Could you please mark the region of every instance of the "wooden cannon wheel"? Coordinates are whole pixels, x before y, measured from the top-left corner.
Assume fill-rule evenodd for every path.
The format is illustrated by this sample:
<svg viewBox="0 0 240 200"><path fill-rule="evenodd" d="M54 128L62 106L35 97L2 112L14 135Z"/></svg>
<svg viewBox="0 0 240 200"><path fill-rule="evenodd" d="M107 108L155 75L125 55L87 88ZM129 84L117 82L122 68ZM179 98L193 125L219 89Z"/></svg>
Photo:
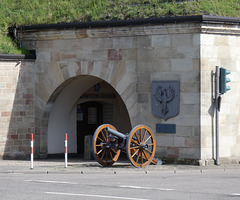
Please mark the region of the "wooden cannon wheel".
<svg viewBox="0 0 240 200"><path fill-rule="evenodd" d="M112 135L108 132L104 130L107 126L108 127L114 130L116 130L117 129L113 126L109 124L104 124L100 126L96 129L96 130L93 137L93 154L98 163L104 166L110 166L114 164L117 160L120 154L120 150L115 148L110 145L109 146L111 138L108 136Z"/></svg>
<svg viewBox="0 0 240 200"><path fill-rule="evenodd" d="M154 135L150 128L144 125L139 125L134 128L133 128L128 137L126 149L128 157L130 161L135 167L140 167L138 168L144 167L151 163L154 157L155 153L156 146L155 139Z"/></svg>

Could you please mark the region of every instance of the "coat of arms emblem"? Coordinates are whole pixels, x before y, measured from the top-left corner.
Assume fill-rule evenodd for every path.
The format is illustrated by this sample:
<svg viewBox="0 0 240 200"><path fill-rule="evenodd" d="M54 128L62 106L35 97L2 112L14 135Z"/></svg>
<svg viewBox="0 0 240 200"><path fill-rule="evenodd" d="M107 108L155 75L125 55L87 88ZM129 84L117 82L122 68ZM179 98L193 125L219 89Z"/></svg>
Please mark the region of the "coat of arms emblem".
<svg viewBox="0 0 240 200"><path fill-rule="evenodd" d="M166 120L179 114L180 97L179 94L180 82L178 81L153 81L152 84L152 112L153 114Z"/></svg>

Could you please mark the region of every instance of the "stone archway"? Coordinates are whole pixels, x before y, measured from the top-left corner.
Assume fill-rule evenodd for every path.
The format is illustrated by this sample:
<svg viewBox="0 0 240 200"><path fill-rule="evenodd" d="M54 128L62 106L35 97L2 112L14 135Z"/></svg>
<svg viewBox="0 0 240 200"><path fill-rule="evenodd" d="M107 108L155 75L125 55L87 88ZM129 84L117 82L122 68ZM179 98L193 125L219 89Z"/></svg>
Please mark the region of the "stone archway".
<svg viewBox="0 0 240 200"><path fill-rule="evenodd" d="M96 61L60 61L55 61L52 57L52 62L42 62L41 60L37 60L35 65L36 67L35 98L36 105L35 106L35 134L36 132L35 141L35 156L42 157L46 157L48 150L48 140L49 122L51 122L51 117L50 115L52 110L59 101L61 96L66 92L66 95L62 98L77 94L68 105L74 105L81 94L82 94L99 82L103 81L113 88L126 108L129 118L130 124L135 125L137 124L138 117L136 104L138 100L137 90L136 89L137 85L136 62L129 62L118 60L110 60L106 62ZM67 107L59 109L63 112ZM61 129L61 131L66 131L68 130ZM79 85L85 86L80 88Z"/></svg>
<svg viewBox="0 0 240 200"><path fill-rule="evenodd" d="M63 139L65 133L68 133L68 153L77 153L78 145L83 143L78 141L79 135L77 128L77 105L89 102L94 102L102 105L105 110L110 106L106 105L112 105L112 115L113 119L109 120L108 116L104 115L100 123L111 123L118 128L118 130L125 132L129 132L131 128L131 124L129 114L126 108L126 106L119 94L116 91L110 84L100 78L88 75L84 75L71 78L63 83L54 91L49 100L46 107L44 118L45 122L43 128L46 132L46 137L41 139L45 139L45 148L47 149L42 149L45 153L50 154L59 154L64 153ZM95 88L97 84L99 88L96 90ZM80 133L84 136L87 133Z"/></svg>

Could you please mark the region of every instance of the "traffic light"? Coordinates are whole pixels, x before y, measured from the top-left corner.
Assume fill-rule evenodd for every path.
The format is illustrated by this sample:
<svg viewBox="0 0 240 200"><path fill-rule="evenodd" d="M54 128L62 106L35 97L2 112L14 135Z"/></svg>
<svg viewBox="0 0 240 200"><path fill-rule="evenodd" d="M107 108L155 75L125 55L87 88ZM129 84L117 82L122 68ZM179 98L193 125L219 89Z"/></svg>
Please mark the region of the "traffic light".
<svg viewBox="0 0 240 200"><path fill-rule="evenodd" d="M230 86L227 86L227 83L231 81L230 78L227 78L227 75L231 73L230 71L226 69L221 67L220 69L219 84L219 93L223 94L230 90L231 89Z"/></svg>

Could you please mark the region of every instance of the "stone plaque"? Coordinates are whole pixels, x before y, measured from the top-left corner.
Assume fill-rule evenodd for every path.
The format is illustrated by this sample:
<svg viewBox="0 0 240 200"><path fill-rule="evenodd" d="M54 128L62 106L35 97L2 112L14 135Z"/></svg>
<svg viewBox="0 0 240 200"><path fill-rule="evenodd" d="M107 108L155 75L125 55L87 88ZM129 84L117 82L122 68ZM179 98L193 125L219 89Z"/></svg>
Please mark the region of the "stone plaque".
<svg viewBox="0 0 240 200"><path fill-rule="evenodd" d="M152 84L152 113L156 116L163 118L165 121L169 118L173 117L179 114L180 104L180 96L179 92L180 88L180 81L153 81Z"/></svg>

